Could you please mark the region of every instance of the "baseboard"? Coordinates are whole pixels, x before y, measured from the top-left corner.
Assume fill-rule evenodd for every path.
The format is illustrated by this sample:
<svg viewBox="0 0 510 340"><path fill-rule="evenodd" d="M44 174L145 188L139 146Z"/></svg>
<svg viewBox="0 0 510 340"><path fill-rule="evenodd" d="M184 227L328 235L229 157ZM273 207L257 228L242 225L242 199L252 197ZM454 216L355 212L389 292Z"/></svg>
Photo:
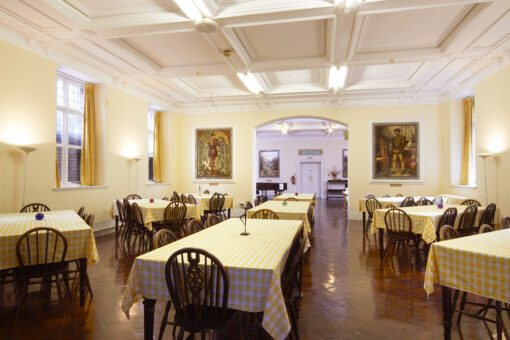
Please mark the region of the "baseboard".
<svg viewBox="0 0 510 340"><path fill-rule="evenodd" d="M93 228L94 236L97 237L113 233L115 232L115 225L113 220L106 220L108 221L103 221L95 223Z"/></svg>

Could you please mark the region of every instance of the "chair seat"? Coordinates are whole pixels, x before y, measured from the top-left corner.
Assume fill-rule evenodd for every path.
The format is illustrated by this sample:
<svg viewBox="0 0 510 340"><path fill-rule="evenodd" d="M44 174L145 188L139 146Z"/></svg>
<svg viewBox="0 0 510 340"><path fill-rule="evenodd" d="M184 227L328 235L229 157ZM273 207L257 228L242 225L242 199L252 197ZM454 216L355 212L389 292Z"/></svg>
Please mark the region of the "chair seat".
<svg viewBox="0 0 510 340"><path fill-rule="evenodd" d="M232 318L236 311L229 309L227 313L225 313L223 318L218 316L220 315L221 308L211 307L207 307L203 312L202 320L204 320L202 324L198 325L194 322L193 318L187 318L180 312L176 312L174 319L174 323L178 326L183 327L186 331L190 332L198 332L204 329L220 329L225 328L226 323ZM193 315L193 306L189 304L186 308L188 315Z"/></svg>
<svg viewBox="0 0 510 340"><path fill-rule="evenodd" d="M29 278L38 278L44 276L49 276L63 273L68 270L68 262L58 262L45 265L33 265L26 269L24 272L20 270L18 272L22 277Z"/></svg>

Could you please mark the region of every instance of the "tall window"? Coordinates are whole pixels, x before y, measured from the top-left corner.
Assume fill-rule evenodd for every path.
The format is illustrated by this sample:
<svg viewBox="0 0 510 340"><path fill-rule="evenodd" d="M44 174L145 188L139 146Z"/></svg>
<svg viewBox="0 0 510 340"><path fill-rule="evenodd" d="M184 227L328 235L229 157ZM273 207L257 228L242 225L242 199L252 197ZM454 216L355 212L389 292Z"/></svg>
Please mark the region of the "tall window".
<svg viewBox="0 0 510 340"><path fill-rule="evenodd" d="M58 166L62 184L80 184L80 174L81 152L83 133L84 99L84 83L69 78L58 74L57 79L57 100L56 123L56 137Z"/></svg>
<svg viewBox="0 0 510 340"><path fill-rule="evenodd" d="M153 110L149 110L148 115L148 175L149 182L154 180L153 170L154 138L154 112Z"/></svg>

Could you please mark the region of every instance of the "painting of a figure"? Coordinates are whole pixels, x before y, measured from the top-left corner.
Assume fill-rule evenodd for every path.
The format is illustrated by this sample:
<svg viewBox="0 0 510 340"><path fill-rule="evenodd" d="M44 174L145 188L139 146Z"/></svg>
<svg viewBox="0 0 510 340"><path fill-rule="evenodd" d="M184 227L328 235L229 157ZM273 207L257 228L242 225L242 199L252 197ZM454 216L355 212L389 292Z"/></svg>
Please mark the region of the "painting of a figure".
<svg viewBox="0 0 510 340"><path fill-rule="evenodd" d="M259 177L263 178L274 177L280 177L280 165L279 150L259 150Z"/></svg>
<svg viewBox="0 0 510 340"><path fill-rule="evenodd" d="M373 180L417 180L420 178L418 162L419 158L419 122L412 122L410 123L373 123L372 135L373 147Z"/></svg>
<svg viewBox="0 0 510 340"><path fill-rule="evenodd" d="M232 170L232 128L220 128L218 129L195 129L196 175L196 179L220 179L229 180L233 179Z"/></svg>

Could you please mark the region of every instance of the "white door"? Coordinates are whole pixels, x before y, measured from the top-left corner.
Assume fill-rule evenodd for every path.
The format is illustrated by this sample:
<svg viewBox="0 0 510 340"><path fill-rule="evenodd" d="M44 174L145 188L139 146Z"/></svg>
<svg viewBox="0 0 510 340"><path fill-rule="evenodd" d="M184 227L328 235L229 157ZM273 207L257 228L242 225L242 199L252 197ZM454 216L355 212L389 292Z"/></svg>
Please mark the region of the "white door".
<svg viewBox="0 0 510 340"><path fill-rule="evenodd" d="M320 177L321 171L321 162L301 162L300 165L300 192L305 193L316 193L317 197L321 197L321 193L320 186L321 181Z"/></svg>

